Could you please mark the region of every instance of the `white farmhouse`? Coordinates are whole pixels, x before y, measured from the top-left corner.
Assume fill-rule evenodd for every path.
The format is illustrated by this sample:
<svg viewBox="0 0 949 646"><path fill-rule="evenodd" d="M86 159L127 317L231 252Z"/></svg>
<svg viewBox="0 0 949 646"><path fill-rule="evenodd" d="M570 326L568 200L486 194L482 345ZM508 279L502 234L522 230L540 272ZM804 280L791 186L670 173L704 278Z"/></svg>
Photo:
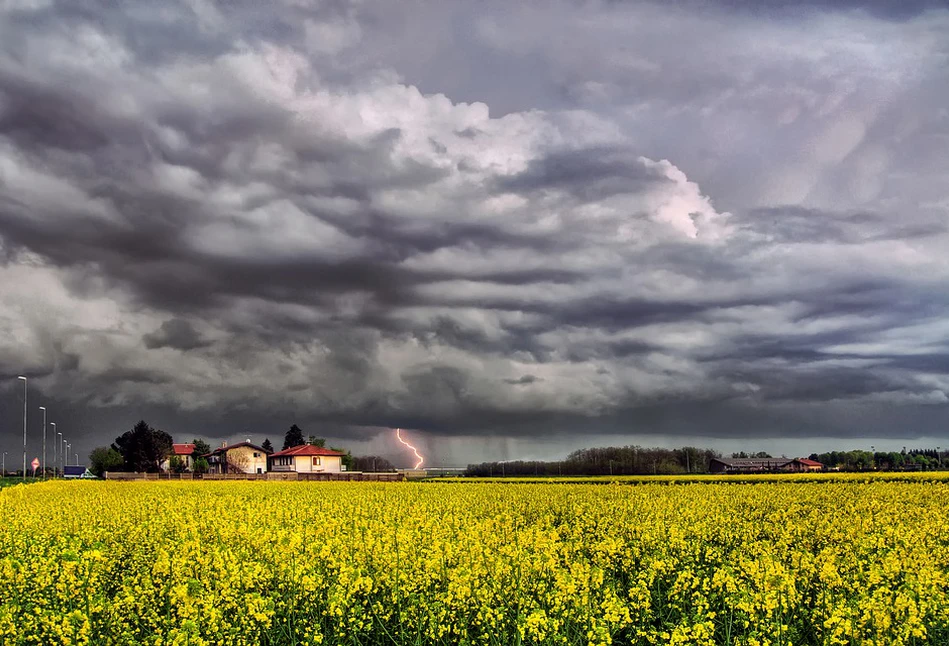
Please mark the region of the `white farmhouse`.
<svg viewBox="0 0 949 646"><path fill-rule="evenodd" d="M321 472L332 473L342 472L342 458L344 453L307 444L293 447L274 453L270 456L271 460L271 471L278 472L317 473Z"/></svg>

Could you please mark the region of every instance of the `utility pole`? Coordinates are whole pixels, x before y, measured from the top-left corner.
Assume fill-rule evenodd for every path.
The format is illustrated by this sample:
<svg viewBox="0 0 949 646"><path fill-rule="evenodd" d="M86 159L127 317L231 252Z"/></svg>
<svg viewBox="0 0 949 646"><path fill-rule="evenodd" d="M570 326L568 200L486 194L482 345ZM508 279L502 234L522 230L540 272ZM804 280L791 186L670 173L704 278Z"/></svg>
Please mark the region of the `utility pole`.
<svg viewBox="0 0 949 646"><path fill-rule="evenodd" d="M43 479L46 480L46 468L47 464L46 447L47 419L47 408L41 405L38 409L43 411L43 454L42 467Z"/></svg>
<svg viewBox="0 0 949 646"><path fill-rule="evenodd" d="M58 442L56 442L56 434L57 436L56 423L51 421L49 425L53 427L53 436L52 438L54 442L54 474L53 472L54 479L57 475L58 465L58 452L57 448Z"/></svg>
<svg viewBox="0 0 949 646"><path fill-rule="evenodd" d="M23 417L23 465L22 478L25 482L26 474L27 448L27 403L28 389L27 391L28 381L26 376L18 376L17 379L24 381L24 394Z"/></svg>

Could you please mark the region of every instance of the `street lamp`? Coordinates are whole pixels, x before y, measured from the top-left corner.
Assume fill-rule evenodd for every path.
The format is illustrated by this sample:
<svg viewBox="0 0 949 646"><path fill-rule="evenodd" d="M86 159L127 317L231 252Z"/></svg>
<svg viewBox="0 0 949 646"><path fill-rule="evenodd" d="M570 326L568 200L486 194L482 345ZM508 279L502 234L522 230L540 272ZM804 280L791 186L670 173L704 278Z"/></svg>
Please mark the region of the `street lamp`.
<svg viewBox="0 0 949 646"><path fill-rule="evenodd" d="M66 457L66 463L68 466L68 457L70 453L70 450L72 446L71 443L67 443L66 448L67 448Z"/></svg>
<svg viewBox="0 0 949 646"><path fill-rule="evenodd" d="M43 411L43 453L42 468L43 478L46 479L46 444L47 422L47 408L41 405L38 409Z"/></svg>
<svg viewBox="0 0 949 646"><path fill-rule="evenodd" d="M61 466L62 466L63 447L63 443L66 441L62 437L62 432L56 432L60 439L58 440ZM64 470L61 470L61 474L64 475Z"/></svg>
<svg viewBox="0 0 949 646"><path fill-rule="evenodd" d="M16 378L24 382L24 395L23 418L23 468L22 475L24 482L26 477L27 440L26 430L27 431L27 393L28 382L27 377L21 375Z"/></svg>
<svg viewBox="0 0 949 646"><path fill-rule="evenodd" d="M56 477L56 473L58 465L58 455L57 444L54 444L54 477ZM50 424L53 428L53 438L55 441L56 433L56 422L50 422Z"/></svg>
<svg viewBox="0 0 949 646"><path fill-rule="evenodd" d="M74 456L76 461L76 466L80 466L79 465L78 453L77 452L73 454L75 455Z"/></svg>
<svg viewBox="0 0 949 646"><path fill-rule="evenodd" d="M0 478L5 477L6 470L5 467L5 460L7 453L5 450L2 454L2 470L0 470Z"/></svg>

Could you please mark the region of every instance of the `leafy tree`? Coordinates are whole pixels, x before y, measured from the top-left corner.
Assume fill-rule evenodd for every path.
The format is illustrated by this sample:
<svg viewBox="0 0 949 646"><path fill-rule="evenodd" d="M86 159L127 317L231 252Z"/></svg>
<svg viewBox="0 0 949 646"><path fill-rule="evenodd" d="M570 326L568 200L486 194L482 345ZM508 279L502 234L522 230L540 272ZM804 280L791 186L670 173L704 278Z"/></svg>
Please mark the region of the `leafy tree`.
<svg viewBox="0 0 949 646"><path fill-rule="evenodd" d="M192 467L193 472L197 474L202 474L206 473L209 469L209 463L204 457L200 457L194 460Z"/></svg>
<svg viewBox="0 0 949 646"><path fill-rule="evenodd" d="M121 469L124 463L124 459L120 453L111 447L97 447L89 454L90 466L90 470L96 475L101 477L106 471L113 471Z"/></svg>
<svg viewBox="0 0 949 646"><path fill-rule="evenodd" d="M267 439L265 439L261 446L265 450L270 453L274 452L274 449L272 444L268 437Z"/></svg>
<svg viewBox="0 0 949 646"><path fill-rule="evenodd" d="M296 424L293 424L285 435L283 446L283 450L296 446L302 445L306 443L304 439L303 432Z"/></svg>
<svg viewBox="0 0 949 646"><path fill-rule="evenodd" d="M306 443L320 448L325 448L326 442L325 438L318 438L312 435L310 435Z"/></svg>
<svg viewBox="0 0 949 646"><path fill-rule="evenodd" d="M116 438L111 447L123 456L125 470L132 471L156 472L160 471L160 464L172 453L173 443L172 437L166 432L154 429L143 420L135 425L131 430Z"/></svg>
<svg viewBox="0 0 949 646"><path fill-rule="evenodd" d="M195 459L198 457L209 454L212 450L211 446L206 442L198 438L193 438L192 443L194 446L194 453L193 455Z"/></svg>
<svg viewBox="0 0 949 646"><path fill-rule="evenodd" d="M169 463L169 470L174 473L182 473L187 470L187 466L184 460L180 456L176 455L170 458Z"/></svg>

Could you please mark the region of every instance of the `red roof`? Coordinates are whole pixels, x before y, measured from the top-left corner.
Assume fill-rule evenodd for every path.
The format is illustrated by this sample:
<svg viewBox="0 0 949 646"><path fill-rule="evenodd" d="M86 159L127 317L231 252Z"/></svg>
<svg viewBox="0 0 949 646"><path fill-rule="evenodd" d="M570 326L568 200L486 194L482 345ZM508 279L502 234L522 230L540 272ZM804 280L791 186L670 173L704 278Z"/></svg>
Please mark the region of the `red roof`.
<svg viewBox="0 0 949 646"><path fill-rule="evenodd" d="M798 458L796 461L805 466L824 467L822 463L810 459L804 458Z"/></svg>
<svg viewBox="0 0 949 646"><path fill-rule="evenodd" d="M271 457L307 456L341 456L345 455L344 453L308 444L304 444L289 448L272 454Z"/></svg>
<svg viewBox="0 0 949 646"><path fill-rule="evenodd" d="M192 455L195 449L195 445L191 443L174 443L173 446L173 455Z"/></svg>

